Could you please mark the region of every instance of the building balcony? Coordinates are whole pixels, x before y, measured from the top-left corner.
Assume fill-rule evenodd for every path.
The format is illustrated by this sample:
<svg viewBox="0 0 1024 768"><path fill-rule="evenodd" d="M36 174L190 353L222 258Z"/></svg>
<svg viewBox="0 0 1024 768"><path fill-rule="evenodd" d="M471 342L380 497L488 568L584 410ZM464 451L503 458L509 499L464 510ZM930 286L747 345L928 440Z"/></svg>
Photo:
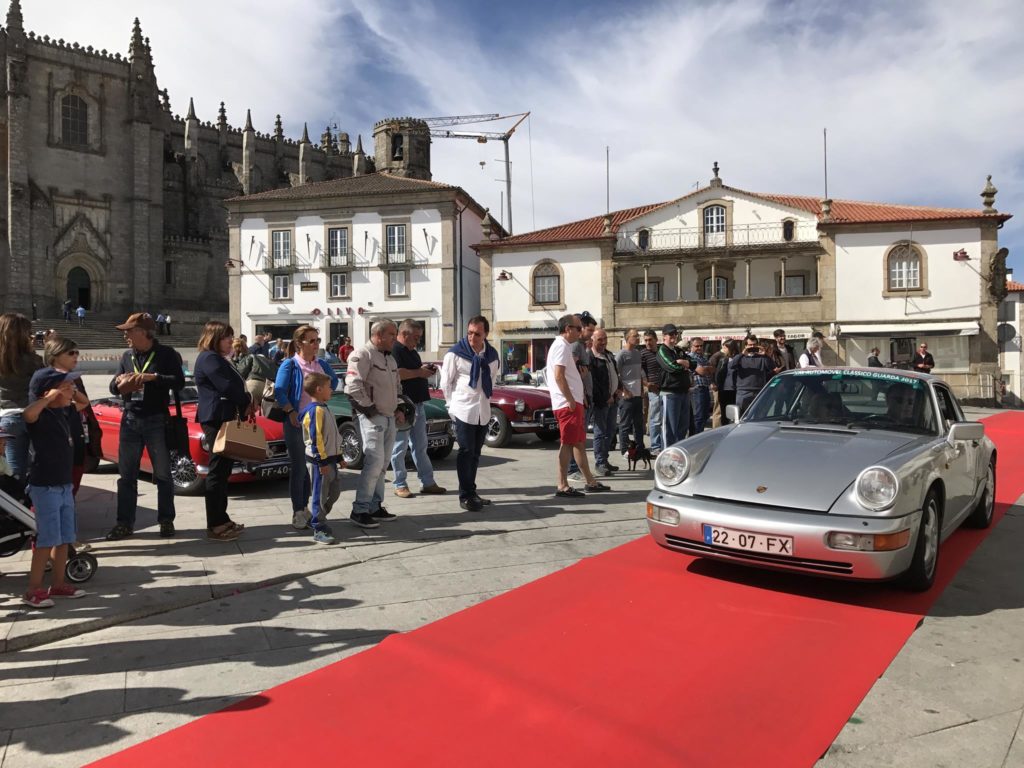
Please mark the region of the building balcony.
<svg viewBox="0 0 1024 768"><path fill-rule="evenodd" d="M379 266L381 270L406 269L412 266L412 254L408 251L390 252L382 255Z"/></svg>
<svg viewBox="0 0 1024 768"><path fill-rule="evenodd" d="M298 261L295 253L290 253L286 254L276 254L265 259L264 271L268 273L285 273L296 272L298 265Z"/></svg>
<svg viewBox="0 0 1024 768"><path fill-rule="evenodd" d="M354 254L350 251L346 250L344 251L337 251L330 253L324 253L321 258L322 268L326 270L337 271L352 271L355 267L355 263Z"/></svg>
<svg viewBox="0 0 1024 768"><path fill-rule="evenodd" d="M777 248L782 250L818 243L818 232L816 222L789 221L729 226L715 232L705 231L703 227L625 230L618 233L616 244L616 256L629 256L684 253L688 251L723 250L727 249L734 250Z"/></svg>
<svg viewBox="0 0 1024 768"><path fill-rule="evenodd" d="M620 302L614 305L614 325L618 328L658 328L667 323L673 323L685 328L733 327L737 328L810 324L827 320L823 315L823 300L821 295L812 295L685 301Z"/></svg>

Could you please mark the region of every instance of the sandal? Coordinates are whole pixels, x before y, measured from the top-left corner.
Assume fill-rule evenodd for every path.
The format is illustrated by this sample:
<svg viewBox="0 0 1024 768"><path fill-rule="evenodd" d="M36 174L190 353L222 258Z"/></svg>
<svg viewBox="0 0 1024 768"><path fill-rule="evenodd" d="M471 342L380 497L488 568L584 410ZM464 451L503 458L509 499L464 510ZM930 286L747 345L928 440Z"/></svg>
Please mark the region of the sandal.
<svg viewBox="0 0 1024 768"><path fill-rule="evenodd" d="M208 530L208 538L213 540L224 541L231 541L236 540L240 535L242 533L229 523L224 525L220 531L216 531L212 529Z"/></svg>
<svg viewBox="0 0 1024 768"><path fill-rule="evenodd" d="M572 487L565 489L556 490L555 497L570 498L585 497L584 493Z"/></svg>
<svg viewBox="0 0 1024 768"><path fill-rule="evenodd" d="M238 531L240 533L245 530L245 525L237 523L233 521L230 521L229 524L232 530Z"/></svg>
<svg viewBox="0 0 1024 768"><path fill-rule="evenodd" d="M610 487L599 482L596 482L592 485L586 485L585 489L587 493L611 491Z"/></svg>

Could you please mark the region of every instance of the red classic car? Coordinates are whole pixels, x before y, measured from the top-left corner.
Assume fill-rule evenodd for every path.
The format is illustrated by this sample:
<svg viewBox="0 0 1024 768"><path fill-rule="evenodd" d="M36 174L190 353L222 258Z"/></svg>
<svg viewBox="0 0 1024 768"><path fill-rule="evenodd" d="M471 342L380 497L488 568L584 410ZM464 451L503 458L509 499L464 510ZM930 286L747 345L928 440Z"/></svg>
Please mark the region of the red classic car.
<svg viewBox="0 0 1024 768"><path fill-rule="evenodd" d="M504 447L514 434L536 434L541 441L550 442L558 439L559 431L551 406L550 396L547 388L525 384L519 385L495 384L490 398L491 414L485 444L492 448ZM437 375L431 378L431 396L443 399L443 394L437 387ZM434 363L440 371L441 363Z"/></svg>
<svg viewBox="0 0 1024 768"><path fill-rule="evenodd" d="M187 378L186 387L181 391L182 415L188 422L190 450L189 455L179 455L177 451L171 451L171 474L176 494L202 494L209 463L209 447L199 424L194 421L197 405L197 392L193 381ZM283 425L258 415L257 423L262 427L268 443L268 459L257 463L236 463L229 482L246 482L262 478L286 477L289 472L289 464L283 436ZM120 423L123 411L120 397L107 396L92 401L92 407L103 431L102 453L105 460L117 463L118 457ZM141 463L142 472L152 472L152 464L147 451L143 451ZM174 413L173 403L170 412Z"/></svg>

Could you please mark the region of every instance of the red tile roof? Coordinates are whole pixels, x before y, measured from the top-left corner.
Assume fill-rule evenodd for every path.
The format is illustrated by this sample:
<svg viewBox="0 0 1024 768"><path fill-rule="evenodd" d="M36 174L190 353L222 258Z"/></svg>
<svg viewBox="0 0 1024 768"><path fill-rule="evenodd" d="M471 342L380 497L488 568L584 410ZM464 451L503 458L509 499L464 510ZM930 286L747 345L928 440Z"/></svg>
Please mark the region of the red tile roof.
<svg viewBox="0 0 1024 768"><path fill-rule="evenodd" d="M831 207L832 223L847 224L978 219L990 219L998 221L1009 219L1012 215L1003 213L985 214L979 209L966 209L916 206L862 201L834 200ZM499 245L542 244L592 240L601 237L604 230L604 215L581 220L496 241ZM807 196L755 193L722 185L719 189L765 200L813 214L821 221L821 199ZM704 187L675 200L612 212L612 232L617 233L620 226L660 208L699 195L710 187Z"/></svg>
<svg viewBox="0 0 1024 768"><path fill-rule="evenodd" d="M541 244L593 240L601 237L604 231L605 214L590 218L510 237L499 241L501 246L525 244ZM621 224L644 215L661 206L665 203L660 203L617 211L610 213L612 233L616 232Z"/></svg>
<svg viewBox="0 0 1024 768"><path fill-rule="evenodd" d="M831 207L832 221L836 223L873 223L992 218L999 220L1010 218L1008 214L985 214L979 209L968 209L918 206L873 202L841 200L834 200ZM817 197L755 193L748 194L811 213L821 218L821 200Z"/></svg>
<svg viewBox="0 0 1024 768"><path fill-rule="evenodd" d="M1007 283L1007 292L1024 292L1024 284L1015 281L1009 280Z"/></svg>
<svg viewBox="0 0 1024 768"><path fill-rule="evenodd" d="M292 200L358 196L429 190L458 190L456 186L435 182L408 178L382 173L372 173L358 176L304 184L299 186L275 189L243 196L229 198L227 202L251 202L281 200Z"/></svg>

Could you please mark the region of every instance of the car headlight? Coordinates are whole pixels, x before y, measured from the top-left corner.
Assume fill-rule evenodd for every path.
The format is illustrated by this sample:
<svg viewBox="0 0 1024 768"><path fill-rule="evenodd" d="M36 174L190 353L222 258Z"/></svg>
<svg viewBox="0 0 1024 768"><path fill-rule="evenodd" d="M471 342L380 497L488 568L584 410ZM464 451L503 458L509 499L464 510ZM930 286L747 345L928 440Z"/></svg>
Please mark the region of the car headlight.
<svg viewBox="0 0 1024 768"><path fill-rule="evenodd" d="M861 472L856 481L855 488L857 500L863 507L875 511L880 511L890 508L895 502L899 488L898 478L889 468L875 466L867 468Z"/></svg>
<svg viewBox="0 0 1024 768"><path fill-rule="evenodd" d="M210 446L205 434L200 437L199 443L200 441L200 446L205 452L210 452Z"/></svg>
<svg viewBox="0 0 1024 768"><path fill-rule="evenodd" d="M516 399L514 406L516 413L523 413L526 409L526 402L522 399Z"/></svg>
<svg viewBox="0 0 1024 768"><path fill-rule="evenodd" d="M657 477L664 485L671 486L681 483L687 476L690 465L689 457L683 449L676 447L672 447L662 451L658 456L655 463L655 473Z"/></svg>

